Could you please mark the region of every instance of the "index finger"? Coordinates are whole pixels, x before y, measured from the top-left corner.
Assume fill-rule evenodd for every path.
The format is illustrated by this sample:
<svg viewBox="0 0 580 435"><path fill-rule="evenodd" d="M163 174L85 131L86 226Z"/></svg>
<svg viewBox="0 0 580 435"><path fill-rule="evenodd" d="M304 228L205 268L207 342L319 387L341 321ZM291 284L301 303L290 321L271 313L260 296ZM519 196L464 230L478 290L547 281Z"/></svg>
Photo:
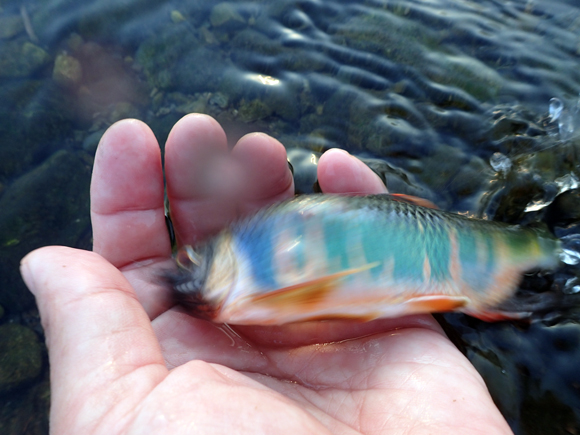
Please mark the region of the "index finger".
<svg viewBox="0 0 580 435"><path fill-rule="evenodd" d="M93 250L101 255L118 268L140 261L154 259L168 258L171 254L170 242L165 222L164 205L164 186L160 150L154 135L147 125L137 120L123 120L112 125L103 135L96 153L91 184L91 216L94 240Z"/></svg>

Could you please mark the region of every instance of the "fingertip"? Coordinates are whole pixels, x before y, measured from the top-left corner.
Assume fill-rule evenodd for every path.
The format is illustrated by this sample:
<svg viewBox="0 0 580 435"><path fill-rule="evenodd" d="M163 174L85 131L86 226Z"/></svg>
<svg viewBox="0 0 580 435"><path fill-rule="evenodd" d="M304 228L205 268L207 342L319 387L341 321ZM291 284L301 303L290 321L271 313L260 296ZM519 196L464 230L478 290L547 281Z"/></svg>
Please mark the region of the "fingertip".
<svg viewBox="0 0 580 435"><path fill-rule="evenodd" d="M342 193L367 194L388 193L387 188L379 177L366 165L361 161L344 150L338 149L331 149L323 154L320 158L318 164L318 181L323 192L328 193Z"/></svg>
<svg viewBox="0 0 580 435"><path fill-rule="evenodd" d="M163 201L163 182L160 151L157 141L151 129L141 121L134 119L126 119L117 122L107 129L100 141L96 154L91 182L91 211L106 214L122 210L158 207Z"/></svg>
<svg viewBox="0 0 580 435"><path fill-rule="evenodd" d="M242 137L235 146L232 151L232 155L246 168L246 172L251 175L256 174L256 170L261 178L287 178L289 172L285 147L276 139L263 133L251 133Z"/></svg>
<svg viewBox="0 0 580 435"><path fill-rule="evenodd" d="M245 135L239 139L233 150L234 153L237 147L237 149L249 147L253 147L261 149L263 146L266 150L270 149L272 152L282 154L286 157L285 147L276 139L264 133L260 132L253 132Z"/></svg>
<svg viewBox="0 0 580 435"><path fill-rule="evenodd" d="M124 147L131 147L142 148L140 147L151 145L151 137L154 138L154 134L148 125L137 119L128 118L116 122L109 127L107 129L101 138L98 145L95 160L104 158L109 151L111 151L111 147L115 148L120 144ZM152 144L156 145L155 140ZM112 152L118 152L116 149Z"/></svg>
<svg viewBox="0 0 580 435"><path fill-rule="evenodd" d="M225 132L219 123L212 117L206 114L192 113L184 116L173 126L168 136L166 147L166 153L169 152L169 158L173 157L172 152L175 147L175 156L179 156L179 152L186 148L214 148L227 149L227 140Z"/></svg>
<svg viewBox="0 0 580 435"><path fill-rule="evenodd" d="M36 296L37 290L36 283L34 277L34 272L36 261L35 262L39 250L36 250L29 253L21 259L20 264L20 272L25 284L28 288L32 294Z"/></svg>
<svg viewBox="0 0 580 435"><path fill-rule="evenodd" d="M219 179L218 171L225 163L228 148L226 135L223 129L215 119L207 115L201 114L188 114L179 120L172 129L168 137L165 148L165 170L168 195L174 199L190 199L208 196L208 192Z"/></svg>
<svg viewBox="0 0 580 435"><path fill-rule="evenodd" d="M60 246L48 246L33 251L23 258L21 262L22 275L27 285L36 297L39 311L46 324L66 326L72 335L82 332L77 326L84 325L84 333L97 332L120 324L150 326L150 322L136 295L135 291L124 275L107 260L95 252ZM90 318L97 319L107 318L111 321L90 326L86 322ZM56 328L61 333L62 329Z"/></svg>
<svg viewBox="0 0 580 435"><path fill-rule="evenodd" d="M37 297L42 292L49 280L46 274L51 273L54 277L64 272L61 269L66 269L71 259L79 264L88 257L95 256L100 261L105 261L102 257L94 252L81 250L62 246L45 246L32 251L22 258L20 265L21 274L25 283L31 292Z"/></svg>
<svg viewBox="0 0 580 435"><path fill-rule="evenodd" d="M292 174L288 167L286 149L277 139L263 133L250 133L241 138L232 150L232 155L243 169L245 189L248 198L268 201L281 199L286 196L291 196L294 190Z"/></svg>
<svg viewBox="0 0 580 435"><path fill-rule="evenodd" d="M321 155L318 161L318 168L319 174L322 170L322 175L327 176L334 176L335 171L338 169L337 165L348 165L352 163L353 156L345 150L337 148L332 148Z"/></svg>

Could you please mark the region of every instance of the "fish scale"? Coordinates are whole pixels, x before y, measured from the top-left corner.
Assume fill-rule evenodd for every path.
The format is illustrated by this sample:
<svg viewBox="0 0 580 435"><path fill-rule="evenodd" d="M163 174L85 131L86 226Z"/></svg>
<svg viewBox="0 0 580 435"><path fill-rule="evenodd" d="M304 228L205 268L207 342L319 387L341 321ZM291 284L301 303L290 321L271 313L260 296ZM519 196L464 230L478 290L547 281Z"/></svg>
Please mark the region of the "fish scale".
<svg viewBox="0 0 580 435"><path fill-rule="evenodd" d="M183 266L176 290L177 299L189 307L194 315L232 324L275 324L325 318L353 318L365 320L427 312L456 310L488 320L520 316L516 313L502 313L495 307L515 292L523 272L533 268L550 268L558 263L559 241L545 230L515 226L467 217L417 205L389 195L352 196L306 195L270 207L229 227L206 244L195 249L199 253L191 264Z"/></svg>

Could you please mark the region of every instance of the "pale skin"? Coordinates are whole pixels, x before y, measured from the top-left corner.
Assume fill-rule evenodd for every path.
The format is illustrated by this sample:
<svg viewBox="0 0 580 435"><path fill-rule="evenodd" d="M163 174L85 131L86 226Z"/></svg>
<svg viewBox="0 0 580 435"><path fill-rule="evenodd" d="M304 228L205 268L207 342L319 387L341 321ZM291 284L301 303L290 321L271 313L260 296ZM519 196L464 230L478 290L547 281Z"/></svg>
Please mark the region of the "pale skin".
<svg viewBox="0 0 580 435"><path fill-rule="evenodd" d="M479 374L449 340L430 315L364 322L342 321L314 322L273 327L234 327L230 330L194 318L172 303L169 290L158 283L159 272L172 266L170 243L164 219L164 189L160 150L152 131L140 121L124 120L110 127L101 140L95 160L91 191L94 252L51 246L32 252L22 260L22 275L37 301L49 351L52 387L50 425L52 434L436 434L511 434L509 427L493 403ZM292 196L294 188L283 145L265 134L246 135L228 152L225 134L216 121L204 115L187 115L174 126L165 146L166 187L179 242L194 244L238 216ZM344 151L330 150L321 157L318 168L320 187L327 193L385 193L383 183L365 165Z"/></svg>

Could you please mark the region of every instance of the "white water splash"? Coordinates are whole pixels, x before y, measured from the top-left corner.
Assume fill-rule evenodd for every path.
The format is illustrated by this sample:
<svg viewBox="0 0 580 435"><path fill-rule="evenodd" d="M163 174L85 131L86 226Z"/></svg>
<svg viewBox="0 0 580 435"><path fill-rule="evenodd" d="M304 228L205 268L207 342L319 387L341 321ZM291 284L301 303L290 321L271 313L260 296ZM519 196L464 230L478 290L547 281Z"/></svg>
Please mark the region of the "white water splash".
<svg viewBox="0 0 580 435"><path fill-rule="evenodd" d="M512 161L506 156L499 152L495 152L490 158L490 165L496 172L500 173L505 174L511 169L512 165Z"/></svg>
<svg viewBox="0 0 580 435"><path fill-rule="evenodd" d="M580 96L576 103L567 107L563 101L557 98L550 99L549 104L550 123L557 123L558 127L559 140L568 140L580 135Z"/></svg>
<svg viewBox="0 0 580 435"><path fill-rule="evenodd" d="M560 99L556 98L552 98L549 102L549 111L550 117L552 122L555 122L560 116L563 110L564 106L563 102Z"/></svg>
<svg viewBox="0 0 580 435"><path fill-rule="evenodd" d="M569 190L575 189L579 187L580 181L574 173L570 173L556 179L555 182L559 189L558 195Z"/></svg>
<svg viewBox="0 0 580 435"><path fill-rule="evenodd" d="M573 277L573 278L568 279L564 285L563 292L567 294L576 294L580 293L580 281L577 277Z"/></svg>
<svg viewBox="0 0 580 435"><path fill-rule="evenodd" d="M528 203L526 207L525 212L537 211L542 209L549 205L554 201L557 196L567 191L578 188L580 185L580 181L573 172L565 175L554 180L554 183L558 186L558 190L551 194L547 199L545 198Z"/></svg>
<svg viewBox="0 0 580 435"><path fill-rule="evenodd" d="M571 234L560 238L562 245L562 250L560 254L560 260L565 264L574 266L580 263L580 234Z"/></svg>
<svg viewBox="0 0 580 435"><path fill-rule="evenodd" d="M564 263L568 265L577 265L580 261L580 254L576 251L568 249L564 249L560 254L560 260Z"/></svg>

